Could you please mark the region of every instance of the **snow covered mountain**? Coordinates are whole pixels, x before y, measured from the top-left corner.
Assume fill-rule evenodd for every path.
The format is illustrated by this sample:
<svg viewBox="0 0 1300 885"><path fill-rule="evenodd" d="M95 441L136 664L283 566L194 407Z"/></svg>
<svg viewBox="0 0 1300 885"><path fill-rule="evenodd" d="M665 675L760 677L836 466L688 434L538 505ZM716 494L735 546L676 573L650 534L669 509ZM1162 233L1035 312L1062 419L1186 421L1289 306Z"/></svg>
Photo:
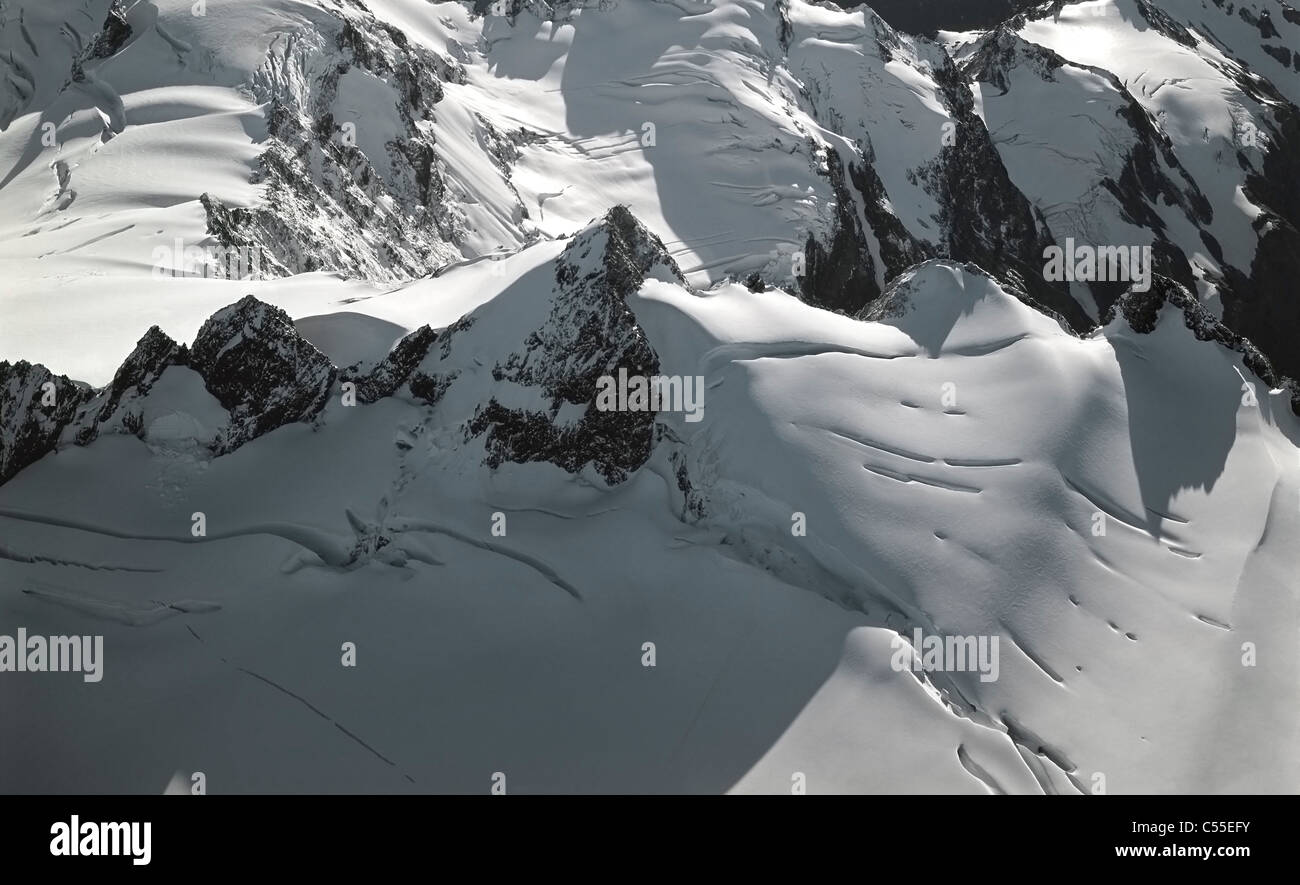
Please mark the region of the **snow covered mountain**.
<svg viewBox="0 0 1300 885"><path fill-rule="evenodd" d="M0 791L187 792L196 771L213 792L1157 792L1296 792L1300 619L1300 299L1300 13L1279 0L1108 0L909 9L909 36L865 6L786 0L339 0L66 0L40 5L7 0L0 10L0 670ZM16 670L18 627L29 636L103 636L102 679Z"/></svg>
<svg viewBox="0 0 1300 885"><path fill-rule="evenodd" d="M988 124L1017 185L1046 215L1055 235L1096 243L1152 243L1161 271L1184 284L1233 328L1257 342L1290 376L1300 375L1300 358L1293 344L1300 326L1300 301L1293 296L1300 265L1300 168L1296 147L1300 131L1300 72L1290 47L1300 47L1300 13L1281 3L1212 4L1198 0L1120 0L1052 6L1040 18L1031 13L1010 21L963 51ZM1116 290L1093 286L1097 306L1104 311Z"/></svg>

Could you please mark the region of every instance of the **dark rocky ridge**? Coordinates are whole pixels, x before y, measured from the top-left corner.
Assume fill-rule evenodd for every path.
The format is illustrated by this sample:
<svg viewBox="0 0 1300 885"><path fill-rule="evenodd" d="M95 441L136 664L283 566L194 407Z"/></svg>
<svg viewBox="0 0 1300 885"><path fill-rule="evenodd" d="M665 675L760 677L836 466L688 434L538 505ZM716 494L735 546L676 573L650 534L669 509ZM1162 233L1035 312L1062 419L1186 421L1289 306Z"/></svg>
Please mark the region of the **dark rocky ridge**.
<svg viewBox="0 0 1300 885"><path fill-rule="evenodd" d="M1297 296L1297 282L1300 278L1300 110L1271 89L1265 96L1274 111L1275 121L1263 121L1270 144L1260 169L1247 176L1246 192L1251 201L1265 209L1253 226L1260 239L1248 281L1235 276L1223 296L1224 321L1256 342L1284 373L1300 378L1300 300Z"/></svg>
<svg viewBox="0 0 1300 885"><path fill-rule="evenodd" d="M948 107L958 126L956 144L945 146L939 159L920 176L933 186L941 207L941 222L945 235L946 258L978 264L1015 290L1065 317L1076 333L1091 329L1093 322L1064 285L1046 282L1042 272L1042 256L1054 240L1042 215L1014 185L982 120L976 112L969 85L950 57L945 57L945 65L935 73Z"/></svg>
<svg viewBox="0 0 1300 885"><path fill-rule="evenodd" d="M113 0L100 30L81 48L73 60L71 78L72 82L82 82L85 78L84 64L108 58L120 51L130 41L133 32L126 19L126 12L120 0Z"/></svg>
<svg viewBox="0 0 1300 885"><path fill-rule="evenodd" d="M414 396L431 406L436 406L451 385L459 376L459 370L451 369L443 371L433 370L431 366L427 372L424 367L431 361L419 362L409 375L409 389ZM446 360L450 355L453 344L458 339L459 335L473 326L475 321L474 315L470 314L462 317L438 335L439 351L438 360ZM433 342L425 350L427 354Z"/></svg>
<svg viewBox="0 0 1300 885"><path fill-rule="evenodd" d="M845 165L835 149L827 149L824 171L836 196L834 225L828 241L825 245L810 233L804 246L805 273L799 280L803 301L831 310L851 313L879 296L880 289L876 281L876 269L861 222L855 210L855 203L847 188ZM873 169L858 171L860 165L851 163L848 169L853 183L869 186L881 184ZM873 199L867 198L869 205L881 208L879 215L893 217L881 207L882 186Z"/></svg>
<svg viewBox="0 0 1300 885"><path fill-rule="evenodd" d="M63 430L74 421L78 410L91 394L91 389L62 375L56 376L43 366L20 360L16 363L0 362L0 483L7 481L24 468L38 460L54 448Z"/></svg>
<svg viewBox="0 0 1300 885"><path fill-rule="evenodd" d="M110 421L123 406L123 400L129 391L133 391L133 399L147 396L152 386L167 368L174 365L187 365L189 360L188 348L175 342L157 326L153 326L141 337L136 347L119 368L111 384L87 404L87 409L77 415L75 441L80 445L86 445L99 435L101 426Z"/></svg>
<svg viewBox="0 0 1300 885"><path fill-rule="evenodd" d="M248 296L216 313L201 326L190 352L190 366L202 376L208 389L231 414L231 426L218 444L218 452L228 452L256 437L291 422L311 419L321 410L338 373L327 357L298 333L286 312Z"/></svg>
<svg viewBox="0 0 1300 885"><path fill-rule="evenodd" d="M626 207L616 206L599 222L575 237L557 260L552 308L545 324L528 336L521 349L493 367L494 378L537 388L552 402L548 412L508 408L493 398L478 410L466 429L469 437L484 436L487 466L495 467L507 462L548 461L574 474L590 463L611 485L623 481L650 457L656 412L602 411L595 406L599 378L626 369L628 375L649 377L659 374L659 361L626 301L650 274L666 275L686 287L686 281L660 239L645 228ZM586 407L580 420L573 424L556 424L559 411L566 404Z"/></svg>
<svg viewBox="0 0 1300 885"><path fill-rule="evenodd" d="M249 296L216 312L202 325L191 349L176 342L155 326L146 331L107 387L97 390L54 374L40 364L0 362L0 484L62 444L88 445L105 432L145 433L141 422L144 402L165 370L176 365L197 371L208 391L230 412L230 422L210 447L214 455L229 453L249 441L288 423L313 419L323 407L338 373L329 359L299 334L285 311ZM42 404L46 383L53 384L53 404Z"/></svg>
<svg viewBox="0 0 1300 885"><path fill-rule="evenodd" d="M1148 335L1156 328L1163 308L1168 305L1180 311L1186 325L1198 340L1214 342L1240 354L1244 365L1273 389L1285 388L1289 391L1292 411L1300 417L1300 383L1278 372L1266 354L1245 337L1237 333L1207 310L1189 290L1178 282L1162 275L1154 275L1151 289L1144 293L1128 290L1108 309L1102 319L1104 325L1110 325L1119 315L1135 332Z"/></svg>
<svg viewBox="0 0 1300 885"><path fill-rule="evenodd" d="M125 9L120 0L113 1L100 32L95 36L87 48L87 56L93 58L107 58L119 51L125 45L132 35L132 30L125 17Z"/></svg>
<svg viewBox="0 0 1300 885"><path fill-rule="evenodd" d="M339 371L322 352L299 334L287 313L250 295L214 313L201 327L191 347L178 344L157 327L149 328L107 386L97 391L53 375L40 365L0 363L0 416L11 433L0 439L0 482L64 443L89 444L104 431L147 435L142 423L145 400L166 369L179 365L195 372L231 417L209 447L214 455L225 454L285 424L316 419L339 378L357 384L357 402L367 403L408 390L412 397L434 407L460 375L456 367L439 368L454 355L456 342L476 324L472 313L440 332L426 325L403 338L378 365L365 374ZM546 320L513 348L506 341L491 374L496 381L535 389L551 406L540 410L512 408L490 396L461 421L464 441L483 439L486 466L547 461L575 474L590 464L610 485L623 481L646 462L657 437L655 411L602 411L596 407L599 378L625 369L630 376L659 375L659 361L627 301L650 276L689 286L660 240L620 205L576 236L556 261L551 300ZM54 383L56 404L42 408L40 398L44 382ZM561 420L560 411L577 405L584 409L579 420Z"/></svg>
<svg viewBox="0 0 1300 885"><path fill-rule="evenodd" d="M411 378L412 374L426 356L434 342L438 340L440 334L425 324L399 341L388 355L366 375L358 376L344 373L341 380L356 382L358 402L371 403L392 395Z"/></svg>
<svg viewBox="0 0 1300 885"><path fill-rule="evenodd" d="M626 369L629 375L658 375L659 361L627 301L650 275L688 285L661 242L620 205L576 237L557 260L548 319L492 367L493 379L536 389L552 403L544 410L512 408L491 397L461 423L465 441L483 439L486 466L546 461L574 474L591 465L610 485L621 483L647 462L656 443L673 436L653 411L600 411L595 405L598 378ZM147 331L107 386L97 391L26 362L0 364L0 484L67 441L88 445L105 429L144 435L140 422L144 400L167 368L181 365L198 373L210 393L230 412L230 424L210 446L214 455L224 454L284 424L315 419L341 374L328 359L298 333L286 312L249 296L215 313L201 328L191 348L178 344L155 326ZM441 332L425 325L401 340L380 364L366 374L341 376L356 383L360 403L398 394L404 383L412 396L435 407L460 374L455 369L437 370L438 364L452 356L457 339L475 325L472 313ZM1165 304L1177 307L1199 340L1216 342L1241 354L1244 365L1272 387L1288 387L1294 411L1300 415L1300 386L1282 375L1259 348L1214 317L1179 282L1158 274L1149 293L1125 292L1102 318L1107 325L1121 315L1136 332L1151 332ZM896 285L859 315L865 319L881 319L905 293ZM1068 319L1022 293L1017 297L1070 330ZM694 508L684 464L673 459L688 506ZM574 405L584 408L580 420L560 421L560 410ZM976 264L966 264L966 270L1006 285Z"/></svg>

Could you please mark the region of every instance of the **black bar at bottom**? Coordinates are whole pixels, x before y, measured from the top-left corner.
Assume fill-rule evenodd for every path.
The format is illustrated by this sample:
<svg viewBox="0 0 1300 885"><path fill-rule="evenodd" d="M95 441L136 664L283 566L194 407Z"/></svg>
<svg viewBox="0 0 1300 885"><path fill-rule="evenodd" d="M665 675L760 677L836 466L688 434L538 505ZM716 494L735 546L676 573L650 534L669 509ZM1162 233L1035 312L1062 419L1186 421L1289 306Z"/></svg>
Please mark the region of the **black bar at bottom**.
<svg viewBox="0 0 1300 885"><path fill-rule="evenodd" d="M803 856L810 865L840 855L851 863L921 863L1024 862L1082 864L1210 864L1222 870L1253 861L1293 862L1296 856L1294 831L1300 797L781 797L531 797L234 796L134 797L0 796L0 856L8 870L16 863L91 870L203 872L252 871L280 867L335 876L347 868L381 868L401 861L490 864L497 873L515 864L538 874L540 858L568 857L566 865L583 866L607 851L650 867L698 854L729 863ZM100 849L103 853L87 857L84 849ZM74 823L79 837L71 846Z"/></svg>

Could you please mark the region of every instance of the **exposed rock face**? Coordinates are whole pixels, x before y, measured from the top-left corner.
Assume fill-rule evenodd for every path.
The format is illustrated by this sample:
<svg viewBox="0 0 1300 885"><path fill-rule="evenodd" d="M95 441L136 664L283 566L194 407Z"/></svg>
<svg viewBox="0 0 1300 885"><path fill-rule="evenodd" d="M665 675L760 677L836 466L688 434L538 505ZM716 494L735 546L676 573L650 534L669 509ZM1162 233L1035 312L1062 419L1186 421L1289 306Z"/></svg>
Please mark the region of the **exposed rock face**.
<svg viewBox="0 0 1300 885"><path fill-rule="evenodd" d="M1091 320L1063 286L1045 282L1042 272L1044 251L1053 241L1043 216L1013 184L983 122L976 113L969 85L949 58L936 76L957 126L956 144L945 146L939 160L920 175L933 186L940 207L946 257L965 262L975 262L1009 285L1066 318L1074 331L1083 332L1092 326Z"/></svg>
<svg viewBox="0 0 1300 885"><path fill-rule="evenodd" d="M1246 95L1262 106L1246 121L1254 130L1256 144L1237 144L1236 164L1246 173L1245 192L1250 202L1264 210L1252 225L1259 239L1252 266L1230 268L1222 293L1224 323L1252 340L1281 372L1300 378L1300 350L1294 344L1300 336L1300 300L1294 296L1300 272L1300 113L1293 79L1272 79L1249 43L1227 44L1217 38L1218 17L1238 18L1259 30L1260 48L1289 69L1300 72L1300 59L1295 36L1300 17L1294 3L1270 4L1277 19L1265 8L1257 14L1245 5L1224 0L1213 0L1211 4L1181 5L1169 9L1230 60L1214 65ZM1144 3L1144 14L1154 4Z"/></svg>
<svg viewBox="0 0 1300 885"><path fill-rule="evenodd" d="M202 325L191 349L190 365L203 377L208 390L231 412L231 427L218 443L219 452L228 452L254 438L290 422L309 420L321 410L338 373L327 357L298 333L289 316L282 310L249 296L217 312Z"/></svg>
<svg viewBox="0 0 1300 885"><path fill-rule="evenodd" d="M208 230L226 248L250 249L261 256L262 274L272 277L326 269L373 280L401 281L425 274L461 255L456 247L467 229L463 215L449 194L429 123L435 106L443 97L443 81L463 82L464 74L458 63L409 41L405 34L359 9L338 11L339 29L331 35L306 32L291 34L277 44L251 86L256 97L268 104L268 147L252 180L265 186L264 200L254 208L228 207L206 193L203 198ZM391 96L396 117L391 131L360 131L355 122L334 118L340 90L349 78L367 89Z"/></svg>
<svg viewBox="0 0 1300 885"><path fill-rule="evenodd" d="M426 356L434 342L438 340L438 333L426 324L403 338L384 359L367 374L356 378L348 377L343 380L353 380L357 385L357 398L359 402L370 403L392 395L410 379L415 369Z"/></svg>
<svg viewBox="0 0 1300 885"><path fill-rule="evenodd" d="M434 368L438 361L446 360L450 355L453 344L462 333L474 325L475 317L471 314L461 318L439 334L437 357L419 362L410 374L409 387L411 394L431 406L436 406L449 388L459 376L459 370L450 368L443 370Z"/></svg>
<svg viewBox="0 0 1300 885"><path fill-rule="evenodd" d="M1006 91L1016 69L1033 71L1045 84L1061 83L1062 105L1042 112L1066 117L1086 112L1078 97L1064 98L1080 75L1092 78L1107 95L1089 98L1087 111L1106 134L1106 147L1095 160L1100 170L1094 183L1106 193L1089 193L1071 210L1093 228L1092 242L1129 243L1136 227L1152 236L1153 270L1190 290L1216 294L1226 326L1251 340L1281 373L1300 377L1300 353L1293 344L1300 333L1300 302L1294 296L1294 282L1300 272L1300 111L1275 84L1255 70L1260 61L1249 44L1229 46L1215 36L1221 17L1239 18L1260 29L1261 40L1281 39L1271 18L1220 0L1210 4L1162 4L1139 1L1136 8L1146 26L1200 56L1242 93L1224 111L1232 115L1234 136L1219 154L1223 164L1216 175L1244 173L1243 192L1250 204L1264 210L1252 223L1257 242L1248 267L1239 252L1230 256L1210 229L1224 224L1207 195L1221 182L1199 179L1188 170L1205 168L1204 158L1195 164L1197 146L1175 145L1145 102L1146 97L1108 71L1069 61L1017 35L1028 21L1024 15L986 35L962 66L969 78ZM1103 315L1127 287L1123 282L1090 283L1094 300ZM1061 10L1062 2L1032 12L1040 20ZM1056 240L1084 233L1076 230L1054 230ZM1119 225L1114 228L1099 220L1117 213ZM1100 113L1107 101L1114 105L1114 113ZM1068 64L1072 78L1056 76ZM1013 140L1023 133L1011 130L1004 137ZM1238 22L1223 22L1223 27L1240 27Z"/></svg>
<svg viewBox="0 0 1300 885"><path fill-rule="evenodd" d="M100 32L87 47L87 56L91 58L107 58L119 51L131 37L132 30L125 17L125 10L120 0L113 1Z"/></svg>
<svg viewBox="0 0 1300 885"><path fill-rule="evenodd" d="M1012 89L1013 72L1024 70L1046 83L1058 83L1063 67L1095 78L1112 91L1105 96L1113 104L1117 130L1128 129L1125 134L1110 141L1110 155L1094 159L1099 169L1091 191L1077 209L1077 214L1087 225L1096 225L1104 214L1095 211L1094 201L1113 200L1115 214L1132 225L1146 229L1153 237L1153 271L1172 277L1189 288L1196 286L1183 248L1169 240L1167 225L1161 213L1168 207L1177 207L1186 217L1192 230L1199 232L1200 241L1183 245L1198 248L1203 245L1221 261L1223 253L1205 228L1213 219L1213 208L1192 177L1183 168L1170 141L1115 75L1102 69L1070 62L1051 50L1024 40L1009 26L999 27L983 38L961 68L966 77L1007 94ZM1104 312L1127 287L1123 282L1100 281L1087 284L1100 311ZM1082 230L1051 230L1052 240L1059 245L1067 236L1080 236ZM1119 234L1098 227L1095 234L1106 242L1119 242ZM1059 309L1061 304L1042 298Z"/></svg>
<svg viewBox="0 0 1300 885"><path fill-rule="evenodd" d="M869 150L864 153L864 163L850 162L848 169L850 180L862 197L864 214L871 229L875 236L884 270L884 278L887 282L903 272L909 267L930 257L925 246L910 234L899 218L890 211L888 195L874 165L874 156Z"/></svg>
<svg viewBox="0 0 1300 885"><path fill-rule="evenodd" d="M88 445L105 432L143 433L142 418L151 391L168 368L182 365L198 373L207 389L229 413L231 422L202 444L217 455L228 453L257 437L290 422L311 420L320 412L339 373L328 358L298 333L287 313L250 296L213 314L200 329L192 348L178 344L154 325L145 333L107 386L97 391L25 362L0 364L0 484L62 444ZM367 403L394 392L433 340L433 331L425 327L404 339L386 360L358 384L359 399Z"/></svg>
<svg viewBox="0 0 1300 885"><path fill-rule="evenodd" d="M113 0L100 30L82 46L78 39L78 50L72 61L70 80L74 82L83 82L88 77L84 66L99 60L109 58L125 47L132 37L132 29L126 19L126 12L120 0Z"/></svg>
<svg viewBox="0 0 1300 885"><path fill-rule="evenodd" d="M1300 349L1295 345L1300 338L1300 298L1296 297L1297 282L1300 278L1300 109L1272 95L1277 121L1268 127L1269 148L1262 163L1262 170L1248 175L1246 189L1250 199L1265 210L1253 223L1260 240L1248 281L1235 276L1229 289L1223 296L1225 322L1257 343L1280 370L1293 377L1300 377Z"/></svg>
<svg viewBox="0 0 1300 885"><path fill-rule="evenodd" d="M1184 46L1195 48L1197 44L1197 38L1170 15L1148 0L1137 0L1139 12L1151 27L1165 36Z"/></svg>
<svg viewBox="0 0 1300 885"><path fill-rule="evenodd" d="M810 303L831 310L851 312L879 296L880 290L876 280L877 272L853 198L848 189L845 166L837 151L828 148L825 152L825 173L836 196L834 223L828 242L824 244L810 233L804 247L806 271L799 281L803 298ZM868 184L874 171L867 167L866 171L858 171L853 181ZM877 199L871 203L878 208L881 204Z"/></svg>
<svg viewBox="0 0 1300 885"><path fill-rule="evenodd" d="M183 345L179 345L154 325L142 337L133 351L119 368L111 384L87 403L87 408L77 415L75 441L80 445L88 444L99 435L101 426L113 419L120 409L129 409L131 402L147 397L152 386L170 365L185 365L188 361L188 349Z"/></svg>
<svg viewBox="0 0 1300 885"><path fill-rule="evenodd" d="M1262 380L1275 389L1284 387L1291 392L1291 409L1300 416L1300 383L1277 372L1268 357L1247 338L1235 332L1212 314L1184 287L1175 280L1156 275L1150 291L1143 293L1128 291L1116 301L1103 317L1103 323L1108 326L1119 314L1133 330L1141 334L1149 334L1156 328L1162 308L1167 304L1181 311L1186 325L1198 340L1215 342L1242 355L1242 363Z"/></svg>
<svg viewBox="0 0 1300 885"><path fill-rule="evenodd" d="M658 237L646 230L625 207L619 206L575 238L557 261L553 302L547 322L528 336L521 349L497 364L493 372L495 379L536 388L551 405L544 411L507 407L494 397L477 412L466 429L470 437L484 436L489 467L508 462L549 461L574 474L590 463L611 485L623 481L650 457L655 417L654 411L602 411L597 408L598 378L625 370L628 376L651 377L659 373L659 361L626 301L650 275L686 286L686 281ZM571 424L557 420L564 407L583 407L582 417Z"/></svg>
<svg viewBox="0 0 1300 885"><path fill-rule="evenodd" d="M20 360L16 363L0 362L0 484L54 449L61 433L75 418L78 410L91 393L90 389L63 376L56 376L43 366Z"/></svg>
<svg viewBox="0 0 1300 885"><path fill-rule="evenodd" d="M1019 293L1065 316L1077 332L1092 327L1088 314L1070 296L1067 285L1046 282L1042 273L1044 251L1053 241L1043 217L1013 183L973 101L968 80L938 44L901 35L879 18L864 10L861 27L866 31L859 75L865 83L887 76L889 66L905 65L933 90L931 106L915 111L934 130L921 155L904 158L904 176L880 166L872 140L898 138L897 123L886 105L879 107L870 95L848 91L828 73L817 49L822 38L806 22L798 27L782 18L791 69L801 76L804 100L823 126L853 141L855 150L847 157L831 146L809 151L824 158L820 169L829 181L835 200L829 233L821 238L810 234L804 246L807 272L799 284L804 301L853 315L875 299L892 280L918 262L934 258L977 262ZM894 208L901 202L908 205L906 223ZM935 119L934 104L942 105L947 119ZM921 204L929 204L922 215L915 214Z"/></svg>
<svg viewBox="0 0 1300 885"><path fill-rule="evenodd" d="M464 5L477 15L503 15L513 22L522 12L530 12L544 20L555 20L569 15L573 10L594 7L600 8L609 4L612 0L460 0Z"/></svg>

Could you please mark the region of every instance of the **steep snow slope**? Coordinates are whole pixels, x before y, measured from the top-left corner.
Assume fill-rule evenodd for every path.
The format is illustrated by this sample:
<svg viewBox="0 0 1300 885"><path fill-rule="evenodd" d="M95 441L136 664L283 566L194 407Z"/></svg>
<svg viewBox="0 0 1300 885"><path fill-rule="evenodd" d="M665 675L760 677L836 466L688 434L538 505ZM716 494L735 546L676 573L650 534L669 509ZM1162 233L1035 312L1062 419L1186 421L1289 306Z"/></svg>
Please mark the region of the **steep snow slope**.
<svg viewBox="0 0 1300 885"><path fill-rule="evenodd" d="M47 457L0 488L7 614L36 629L105 633L106 678L92 690L79 680L5 681L5 741L23 761L2 771L5 789L161 790L176 772L204 770L215 790L485 790L498 770L516 790L788 790L798 771L812 790L1091 792L1100 773L1108 791L1295 790L1295 685L1297 425L1283 393L1270 392L1229 348L1195 338L1180 309L1157 301L1115 317L1101 333L1080 340L973 269L932 261L903 276L865 322L824 313L782 293L729 285L704 295L685 286L662 245L626 212L615 211L423 347L430 357L393 396L348 408L336 384L313 426L291 423L220 457L116 434ZM612 477L531 449L494 449L492 430L512 426L483 403L538 410L536 432L593 419L595 404L544 407L549 391L638 359L623 343L643 340L661 372L705 378L703 421L659 412L643 466ZM894 669L894 636L998 636L999 677ZM597 362L534 361L577 309L632 320L574 342ZM148 741L99 714L127 699L153 727ZM597 425L562 458L626 441L622 428ZM451 379L433 398L414 382L424 371ZM338 665L341 642L356 642L362 662L355 670ZM49 743L53 733L82 735L76 756ZM195 511L207 514L207 538L190 536ZM1259 648L1258 667L1241 666L1243 642ZM655 643L656 667L643 667L644 642ZM202 685L202 712L183 702Z"/></svg>
<svg viewBox="0 0 1300 885"><path fill-rule="evenodd" d="M1300 112L1293 100L1300 78L1280 60L1276 42L1296 35L1300 13L1274 0L1235 5L1183 0L1093 0L1038 9L1012 22L1021 37L1075 63L1110 71L1149 115L1173 154L1161 164L1178 163L1180 174L1166 177L1164 207L1157 210L1170 241L1191 261L1191 277L1168 270L1219 307L1228 325L1257 341L1289 375L1300 371L1291 341L1300 325L1300 304L1292 295L1300 245L1300 174L1295 157L1300 137ZM1090 102L1061 89L1049 89L1053 98L1042 117L1021 113L1002 130L1001 145L1037 140L1045 125L1091 113ZM1132 176L1149 190L1163 182L1152 170ZM1109 126L1099 118L1094 136L1106 138ZM1111 143L1106 153L1123 155L1123 148ZM1188 202L1186 177L1196 186ZM1041 184L1034 186L1040 200L1047 197ZM1144 222L1131 209L1129 221Z"/></svg>
<svg viewBox="0 0 1300 885"><path fill-rule="evenodd" d="M1187 281L1201 280L1202 297L1213 303L1218 291L1207 278L1223 279L1222 255L1217 262L1211 239L1202 226L1213 218L1213 210L1196 184L1179 165L1171 146L1120 82L1105 70L1071 63L1044 48L1026 42L1007 29L999 29L981 41L965 62L982 114L1016 184L1043 213L1057 242L1153 247L1156 271ZM1083 303L1094 302L1093 316L1103 313L1128 284L1109 280L1071 283L1073 295Z"/></svg>
<svg viewBox="0 0 1300 885"><path fill-rule="evenodd" d="M1200 3L1189 0L1170 0L1163 6L1194 32L1204 37L1221 52L1272 84L1294 104L1300 104L1300 80L1295 75L1300 69L1297 59L1297 51L1300 46L1300 12L1291 4L1277 0L1249 0L1234 3L1218 2Z"/></svg>
<svg viewBox="0 0 1300 885"><path fill-rule="evenodd" d="M1267 109L1242 91L1220 66L1225 60L1206 44L1183 45L1155 27L1135 27L1133 23L1144 21L1139 0L1094 0L1068 6L1049 18L1030 21L1021 32L1027 40L1045 46L1074 61L1103 68L1118 76L1132 95L1160 121L1182 163L1202 185L1215 212L1209 227L1230 265L1246 268L1252 264L1257 237L1251 227L1260 210L1241 194L1246 175L1237 162L1238 129L1247 123L1265 116Z"/></svg>

